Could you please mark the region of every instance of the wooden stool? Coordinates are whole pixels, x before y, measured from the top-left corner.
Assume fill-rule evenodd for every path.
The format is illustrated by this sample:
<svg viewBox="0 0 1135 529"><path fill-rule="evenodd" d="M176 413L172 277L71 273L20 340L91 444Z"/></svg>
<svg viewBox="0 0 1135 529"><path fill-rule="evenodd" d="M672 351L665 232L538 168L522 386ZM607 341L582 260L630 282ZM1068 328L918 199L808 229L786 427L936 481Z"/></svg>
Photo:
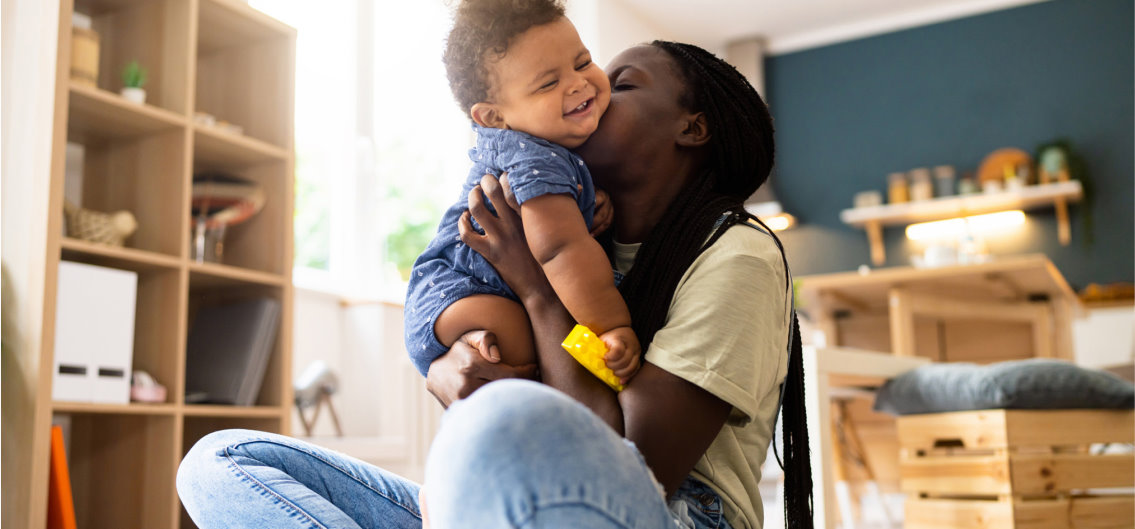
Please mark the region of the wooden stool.
<svg viewBox="0 0 1135 529"><path fill-rule="evenodd" d="M905 510L905 529L1002 528L1016 529L1135 528L1135 496L1131 492L1103 495L1085 493L1085 489L1124 488L1135 487L1135 453L1100 455L1088 452L1093 443L1135 443L1135 412L1128 410L988 410L904 416L896 419L901 452L901 489L908 494Z"/></svg>

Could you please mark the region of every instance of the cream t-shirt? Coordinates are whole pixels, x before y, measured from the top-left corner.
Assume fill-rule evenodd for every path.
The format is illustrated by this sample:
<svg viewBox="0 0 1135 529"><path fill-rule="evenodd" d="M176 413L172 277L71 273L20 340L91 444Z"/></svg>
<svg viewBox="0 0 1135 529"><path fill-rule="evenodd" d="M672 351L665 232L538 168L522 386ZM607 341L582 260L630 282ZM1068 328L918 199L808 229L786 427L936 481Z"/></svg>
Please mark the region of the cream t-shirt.
<svg viewBox="0 0 1135 529"><path fill-rule="evenodd" d="M791 307L784 263L774 240L763 230L737 224L732 227L696 259L679 282L669 308L667 320L647 349L645 360L709 392L734 406L725 425L695 466L691 475L714 489L723 499L724 515L734 529L759 529L763 524L763 507L759 491L760 467L767 454L780 395L780 385L786 374ZM639 245L615 244L615 266L620 272L628 273Z"/></svg>

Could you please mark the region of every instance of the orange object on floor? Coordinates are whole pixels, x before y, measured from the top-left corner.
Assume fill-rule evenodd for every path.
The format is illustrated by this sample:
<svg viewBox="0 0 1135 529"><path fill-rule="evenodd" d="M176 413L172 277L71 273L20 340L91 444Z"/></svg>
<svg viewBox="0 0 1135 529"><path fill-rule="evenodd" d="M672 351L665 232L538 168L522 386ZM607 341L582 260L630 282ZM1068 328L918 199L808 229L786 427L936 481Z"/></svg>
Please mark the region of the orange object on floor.
<svg viewBox="0 0 1135 529"><path fill-rule="evenodd" d="M47 525L48 529L77 529L69 471L67 463L62 428L56 425L52 427L49 479L49 495Z"/></svg>

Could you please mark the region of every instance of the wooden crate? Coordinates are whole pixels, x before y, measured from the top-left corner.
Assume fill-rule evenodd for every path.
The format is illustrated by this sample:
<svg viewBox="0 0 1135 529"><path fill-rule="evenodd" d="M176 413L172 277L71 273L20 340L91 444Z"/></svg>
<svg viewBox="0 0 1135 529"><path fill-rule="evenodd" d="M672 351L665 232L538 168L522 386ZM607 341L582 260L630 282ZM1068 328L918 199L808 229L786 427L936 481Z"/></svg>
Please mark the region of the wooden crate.
<svg viewBox="0 0 1135 529"><path fill-rule="evenodd" d="M908 529L988 528L1135 528L1135 496L1127 492L1100 496L1086 493L1092 489L1135 488L1135 454L1091 454L1089 449L1092 444L1135 442L1135 412L1128 410L986 410L900 417L896 422L901 449L900 486L908 495L904 527Z"/></svg>
<svg viewBox="0 0 1135 529"><path fill-rule="evenodd" d="M1130 529L1135 526L1135 498L1128 496L1080 496L1067 498L997 499L922 498L910 497L905 503L904 529Z"/></svg>

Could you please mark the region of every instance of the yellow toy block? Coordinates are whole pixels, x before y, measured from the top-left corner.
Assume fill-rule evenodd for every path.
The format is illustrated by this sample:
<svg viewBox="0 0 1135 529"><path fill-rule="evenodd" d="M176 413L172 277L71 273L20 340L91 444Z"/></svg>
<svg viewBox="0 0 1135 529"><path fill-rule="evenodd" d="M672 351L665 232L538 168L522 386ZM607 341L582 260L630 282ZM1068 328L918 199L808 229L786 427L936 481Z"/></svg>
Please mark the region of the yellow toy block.
<svg viewBox="0 0 1135 529"><path fill-rule="evenodd" d="M604 342L599 339L588 327L577 324L561 344L576 360L598 378L617 391L622 391L624 387L611 369L606 366L604 356L608 350Z"/></svg>

